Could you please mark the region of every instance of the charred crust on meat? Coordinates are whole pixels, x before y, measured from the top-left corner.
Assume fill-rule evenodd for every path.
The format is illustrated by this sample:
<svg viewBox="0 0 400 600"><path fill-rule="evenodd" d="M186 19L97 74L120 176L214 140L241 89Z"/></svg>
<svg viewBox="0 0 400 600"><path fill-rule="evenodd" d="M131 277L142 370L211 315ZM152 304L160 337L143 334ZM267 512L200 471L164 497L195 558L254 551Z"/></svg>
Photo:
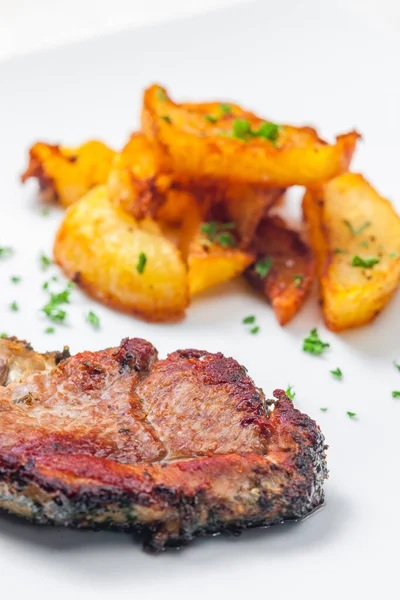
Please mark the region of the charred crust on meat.
<svg viewBox="0 0 400 600"><path fill-rule="evenodd" d="M144 375L148 372L157 356L157 353L153 346L148 342L139 338L124 338L121 342L120 346L116 349L113 355L114 357L121 365L120 369L121 373L129 371L135 371Z"/></svg>
<svg viewBox="0 0 400 600"><path fill-rule="evenodd" d="M231 358L192 349L176 351L163 361L157 361L157 352L151 344L141 339L124 339L119 347L93 353L87 352L62 360L52 371L35 374L31 383L1 388L2 435L0 439L0 508L42 524L93 529L112 528L143 535L145 548L152 552L160 552L167 546L182 546L197 536L227 531L235 535L247 528L273 525L284 521L302 519L324 503L323 483L327 476L325 441L318 424L295 408L283 390L275 390L269 401L247 375L245 369ZM28 428L27 442L12 438L13 414L17 420L24 410L29 413L28 424L32 422L32 410L38 411L46 384L61 384L65 402L69 401L68 390L76 390L79 412L95 402L106 389L101 410L107 414L106 428L114 424L113 434L107 438L100 426L96 437L83 425L73 435L69 429L52 432L42 428L43 414L38 416L37 431ZM201 454L197 444L188 453L174 456L163 429L157 429L156 412L166 410L164 406L149 405L149 397L136 398L155 373L149 388L156 400L164 389L168 374L172 383L167 412L180 409L177 419L183 419L185 430L198 425L199 417L190 404L197 393L204 403L214 392L221 420L212 451ZM142 457L143 448L129 461L120 453L136 437L135 428L139 422L145 429L144 437L137 443L145 445L152 434L160 445L154 458L147 460ZM234 432L232 451L218 452L225 427ZM179 400L175 380L190 381L191 386ZM127 402L118 409L119 396L108 394L114 380L117 385L117 394L127 394ZM6 429L4 422L6 411L12 413ZM73 403L68 402L68 410L74 409ZM49 414L51 403L43 409ZM53 402L54 386L49 393ZM62 403L55 412L59 414Z"/></svg>

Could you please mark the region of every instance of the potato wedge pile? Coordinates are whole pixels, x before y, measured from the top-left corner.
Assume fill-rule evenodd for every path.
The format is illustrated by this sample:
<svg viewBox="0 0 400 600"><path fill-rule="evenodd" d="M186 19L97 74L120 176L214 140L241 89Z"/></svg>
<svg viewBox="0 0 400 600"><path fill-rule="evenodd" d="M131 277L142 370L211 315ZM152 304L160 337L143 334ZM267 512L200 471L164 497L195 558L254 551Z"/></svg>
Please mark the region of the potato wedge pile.
<svg viewBox="0 0 400 600"><path fill-rule="evenodd" d="M99 301L149 321L164 322L182 318L193 295L243 274L251 286L263 294L281 325L287 324L301 308L312 286L316 267L320 283L326 325L336 331L368 323L383 307L400 283L400 220L387 200L382 199L361 175L348 173L359 135L356 131L338 135L334 144L325 143L313 128L278 124L261 118L235 104L223 102L175 104L163 87L154 84L144 91L141 119L141 130L133 133L124 147L117 153L99 141L89 141L75 149L38 142L31 148L28 167L22 177L23 182L32 177L38 179L44 201L54 200L68 208L55 239L54 256L66 275ZM303 209L307 229L303 232L292 231L276 213L288 186L305 186Z"/></svg>

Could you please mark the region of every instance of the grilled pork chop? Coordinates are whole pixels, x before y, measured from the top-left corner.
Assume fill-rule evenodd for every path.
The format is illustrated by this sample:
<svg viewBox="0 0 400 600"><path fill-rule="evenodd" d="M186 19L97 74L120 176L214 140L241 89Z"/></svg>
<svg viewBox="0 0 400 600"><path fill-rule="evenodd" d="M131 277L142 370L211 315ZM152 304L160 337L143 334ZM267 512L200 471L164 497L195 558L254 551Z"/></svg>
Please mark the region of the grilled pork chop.
<svg viewBox="0 0 400 600"><path fill-rule="evenodd" d="M10 383L0 388L0 507L37 523L89 528L118 528L146 533L148 548L157 551L168 545L181 544L200 534L268 525L305 516L323 503L323 482L326 476L324 437L315 422L297 410L281 389L274 392L275 400L268 401L234 359L198 350L179 350L158 361L156 349L148 342L140 339L124 339L119 347L96 352L84 352L57 362L61 355L35 355L28 349L26 370L21 365L21 343L0 339L0 361L11 376Z"/></svg>

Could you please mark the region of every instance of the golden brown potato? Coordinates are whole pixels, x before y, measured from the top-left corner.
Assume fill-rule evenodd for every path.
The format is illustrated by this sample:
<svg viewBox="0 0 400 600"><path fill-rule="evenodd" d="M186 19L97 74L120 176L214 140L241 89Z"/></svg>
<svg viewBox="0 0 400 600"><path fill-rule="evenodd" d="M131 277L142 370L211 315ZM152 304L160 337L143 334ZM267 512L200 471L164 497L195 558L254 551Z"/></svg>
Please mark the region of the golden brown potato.
<svg viewBox="0 0 400 600"><path fill-rule="evenodd" d="M228 224L215 221L203 222L203 215L197 202L192 202L186 211L180 229L180 241L179 246L188 266L189 291L191 296L206 289L229 280L240 274L254 259L254 255L250 252L244 251L236 247L238 236L237 231L232 228L233 224Z"/></svg>
<svg viewBox="0 0 400 600"><path fill-rule="evenodd" d="M181 318L188 304L188 286L187 269L176 246L161 235L159 226L149 218L139 222L129 215L113 205L108 198L106 188L101 186L94 189L69 208L57 233L54 248L54 257L67 276L100 301L106 304L135 315L149 321L169 321Z"/></svg>
<svg viewBox="0 0 400 600"><path fill-rule="evenodd" d="M227 220L235 222L240 239L240 246L246 248L250 245L260 222L270 209L277 204L279 200L284 196L285 188L258 186L249 184L237 183L239 184L230 183L225 186L224 205Z"/></svg>
<svg viewBox="0 0 400 600"><path fill-rule="evenodd" d="M314 259L310 248L303 242L295 231L289 230L280 217L265 218L260 224L253 241L252 247L256 255L256 262L247 269L245 275L248 281L257 289L263 293L271 304L278 321L282 326L286 324L295 316L302 306L312 286L314 275Z"/></svg>
<svg viewBox="0 0 400 600"><path fill-rule="evenodd" d="M400 220L388 200L382 198L366 180L359 174L348 173L319 188L307 190L303 202L303 211L309 227L311 244L316 255L323 307L324 316L327 327L334 331L339 331L368 323L381 311L395 291L400 281Z"/></svg>
<svg viewBox="0 0 400 600"><path fill-rule="evenodd" d="M147 137L157 144L159 161L165 169L171 169L180 176L214 178L285 187L292 185L311 185L324 182L344 172L348 169L359 135L356 131L338 136L335 144L330 145L319 138L316 131L309 127L298 128L285 125L279 126L265 121L233 104L216 103L194 104L176 104L169 98L165 89L156 84L145 90L142 113L142 128Z"/></svg>
<svg viewBox="0 0 400 600"><path fill-rule="evenodd" d="M159 173L157 155L154 150L154 146L142 133L134 133L120 154L116 156L112 169L109 175L107 184L109 198L114 204L127 212L137 219L141 219L147 216L153 217L166 200L165 195L171 185L171 179L170 175Z"/></svg>
<svg viewBox="0 0 400 600"><path fill-rule="evenodd" d="M50 145L40 142L32 146L29 153L29 165L21 177L23 183L30 177L37 178L44 197L48 200L57 200L64 206L69 206L75 202L91 189L106 182L116 153L101 142L97 141L89 141L76 148L69 148L56 145Z"/></svg>

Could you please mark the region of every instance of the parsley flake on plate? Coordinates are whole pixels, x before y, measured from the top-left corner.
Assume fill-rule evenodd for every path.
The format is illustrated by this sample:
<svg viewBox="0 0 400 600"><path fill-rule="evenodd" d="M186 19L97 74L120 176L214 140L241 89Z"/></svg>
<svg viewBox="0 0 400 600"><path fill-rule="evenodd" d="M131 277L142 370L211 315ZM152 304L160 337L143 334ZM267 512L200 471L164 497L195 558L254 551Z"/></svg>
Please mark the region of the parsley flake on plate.
<svg viewBox="0 0 400 600"><path fill-rule="evenodd" d="M0 259L3 258L7 258L13 255L14 253L14 251L12 247L0 247Z"/></svg>
<svg viewBox="0 0 400 600"><path fill-rule="evenodd" d="M99 318L94 312L90 311L87 316L87 321L96 329L100 327L100 320Z"/></svg>
<svg viewBox="0 0 400 600"><path fill-rule="evenodd" d="M326 407L322 407L321 406L320 411L325 412L327 412L328 408Z"/></svg>
<svg viewBox="0 0 400 600"><path fill-rule="evenodd" d="M17 276L12 276L10 279L12 283L17 284L21 282L21 277Z"/></svg>
<svg viewBox="0 0 400 600"><path fill-rule="evenodd" d="M42 253L39 258L42 270L47 270L53 263L53 262L49 257Z"/></svg>
<svg viewBox="0 0 400 600"><path fill-rule="evenodd" d="M355 412L347 411L346 414L351 418L355 418L357 416Z"/></svg>
<svg viewBox="0 0 400 600"><path fill-rule="evenodd" d="M47 327L44 331L45 334L51 334L55 333L55 328L53 327Z"/></svg>
<svg viewBox="0 0 400 600"><path fill-rule="evenodd" d="M250 333L253 335L257 334L260 330L260 327L258 326L256 326L250 329Z"/></svg>
<svg viewBox="0 0 400 600"><path fill-rule="evenodd" d="M395 398L400 398L400 391L392 391L392 397Z"/></svg>
<svg viewBox="0 0 400 600"><path fill-rule="evenodd" d="M393 362L395 363L393 363L395 367L399 372L400 370L400 364L395 361Z"/></svg>
<svg viewBox="0 0 400 600"><path fill-rule="evenodd" d="M336 368L335 370L331 370L330 373L336 378L341 380L343 376L342 372L340 368Z"/></svg>
<svg viewBox="0 0 400 600"><path fill-rule="evenodd" d="M242 322L245 324L253 324L255 321L256 317L253 315L249 315L251 316L244 317Z"/></svg>
<svg viewBox="0 0 400 600"><path fill-rule="evenodd" d="M16 301L13 301L10 306L10 309L15 312L17 312L19 309L18 305Z"/></svg>
<svg viewBox="0 0 400 600"><path fill-rule="evenodd" d="M294 397L295 397L296 393L293 388L295 387L291 385L289 385L285 392L288 398L293 401Z"/></svg>
<svg viewBox="0 0 400 600"><path fill-rule="evenodd" d="M316 355L321 355L326 348L330 347L330 343L324 343L319 337L318 332L316 328L311 330L311 331L308 337L304 339L303 344L303 351Z"/></svg>

